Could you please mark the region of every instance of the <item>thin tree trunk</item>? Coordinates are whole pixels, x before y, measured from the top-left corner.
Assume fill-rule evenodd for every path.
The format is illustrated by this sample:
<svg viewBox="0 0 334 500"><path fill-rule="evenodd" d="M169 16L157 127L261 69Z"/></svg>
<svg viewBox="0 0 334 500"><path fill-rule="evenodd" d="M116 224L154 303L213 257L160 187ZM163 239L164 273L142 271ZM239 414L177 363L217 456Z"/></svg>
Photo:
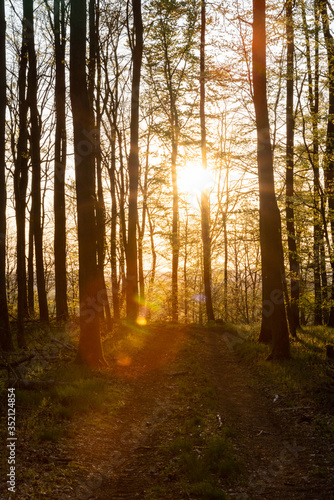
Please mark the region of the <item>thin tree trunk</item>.
<svg viewBox="0 0 334 500"><path fill-rule="evenodd" d="M209 196L207 190L203 190L201 193L201 227L203 250L203 274L206 309L207 317L208 321L214 321L214 316L212 300L211 279L212 270L211 269L211 247L210 224L210 213ZM201 0L201 33L200 56L200 112L201 134L201 142L202 164L203 169L207 168L206 134L205 105L205 41L206 19L206 15L205 0Z"/></svg>
<svg viewBox="0 0 334 500"><path fill-rule="evenodd" d="M321 278L322 300L322 312L323 316L324 324L328 323L329 316L328 305L328 284L326 264L325 251L325 247L323 237L320 242L320 258Z"/></svg>
<svg viewBox="0 0 334 500"><path fill-rule="evenodd" d="M333 155L334 149L334 122L333 118L334 114L334 39L331 33L330 28L326 0L319 0L319 4L321 15L325 42L327 51L328 71L329 102L327 127L326 148L324 158L325 189L328 202L330 224L331 230L332 248L334 241L334 159ZM334 279L332 280L331 303L328 326L334 327ZM331 252L330 259L332 270L332 276L334 277L334 257L333 252Z"/></svg>
<svg viewBox="0 0 334 500"><path fill-rule="evenodd" d="M142 196L143 198L142 207L141 226L138 218L138 268L139 290L139 298L142 308L145 304L145 284L144 279L143 256L143 243L145 231L146 223L147 201L147 186L148 180L149 158L150 137L150 133L148 132L145 157L146 156L145 164L144 179L144 184L142 187Z"/></svg>
<svg viewBox="0 0 334 500"><path fill-rule="evenodd" d="M127 318L132 322L136 321L138 313L137 252L136 227L138 214L137 209L138 184L139 170L139 101L140 79L143 45L143 31L141 11L141 0L132 0L133 13L134 19L134 45L132 49L133 72L132 77L131 108L130 133L130 150L128 162L129 180L129 200L128 223L128 231L126 255L127 261Z"/></svg>
<svg viewBox="0 0 334 500"><path fill-rule="evenodd" d="M25 340L24 325L24 320L28 313L27 297L25 247L26 242L25 233L26 203L26 197L28 181L28 149L27 145L28 139L28 126L27 122L28 106L26 92L27 66L28 55L27 36L27 20L24 16L22 23L22 44L20 56L18 83L19 111L19 134L17 144L14 175L15 211L17 234L17 247L16 245L17 256L17 339L19 347L24 348L26 344Z"/></svg>
<svg viewBox="0 0 334 500"><path fill-rule="evenodd" d="M28 253L28 261L27 265L28 271L28 306L29 316L33 317L35 313L34 280L34 244L33 221L33 217L31 213L29 223L29 230Z"/></svg>
<svg viewBox="0 0 334 500"><path fill-rule="evenodd" d="M223 215L222 223L223 227L224 237L224 308L223 306L224 312L224 321L228 322L228 246L227 223L227 215L226 210Z"/></svg>
<svg viewBox="0 0 334 500"><path fill-rule="evenodd" d="M312 120L313 148L314 191L314 225L313 229L314 233L314 272L315 294L315 308L314 319L315 324L322 325L323 315L323 296L327 294L327 286L323 290L320 279L321 269L321 248L323 245L323 230L321 222L320 209L320 195L319 154L319 134L318 130L319 110L319 32L320 18L318 0L314 0L315 24L315 48L314 59L315 63L314 80L314 102L311 95L312 89L312 81L310 81L311 71L309 73L309 97Z"/></svg>
<svg viewBox="0 0 334 500"><path fill-rule="evenodd" d="M299 262L296 242L295 221L293 200L294 192L294 116L293 101L294 65L294 42L293 9L293 0L288 0L286 4L286 24L287 46L287 62L286 101L286 224L288 239L289 258L291 295L291 312L289 316L290 332L296 337L296 328L299 327L299 290L300 286L299 279Z"/></svg>
<svg viewBox="0 0 334 500"><path fill-rule="evenodd" d="M186 207L185 229L184 234L184 264L183 268L184 282L184 311L185 323L189 322L188 321L188 278L187 274L188 254L188 231L189 219L187 205Z"/></svg>
<svg viewBox="0 0 334 500"><path fill-rule="evenodd" d="M96 135L94 144L96 157L97 199L96 210L97 238L97 250L100 294L101 300L101 305L103 306L102 315L104 309L107 326L111 329L111 315L109 301L106 287L104 271L105 253L105 206L103 190L102 171L101 142L100 144L101 122L101 65L98 39L99 33L99 1L97 0L95 6L95 2L91 2L94 6L93 12L91 12L91 16L95 22L90 19L90 38L91 42L90 47L91 54L90 58L97 62L91 69L91 85L93 88L91 98L91 106L93 101L94 88L96 87ZM97 80L95 83L95 65L97 70Z"/></svg>
<svg viewBox="0 0 334 500"><path fill-rule="evenodd" d="M119 159L120 163L119 174L120 179L119 180L119 212L120 226L119 230L120 248L119 266L120 286L119 303L120 311L123 311L123 307L126 297L126 273L125 269L126 253L126 232L125 209L125 188L124 175L123 152L122 153L123 144L122 135L118 129L117 130L119 149Z"/></svg>
<svg viewBox="0 0 334 500"><path fill-rule="evenodd" d="M55 223L54 242L55 264L55 281L56 317L57 321L65 321L68 317L67 292L66 263L66 224L65 201L65 179L67 142L66 137L66 95L65 72L65 45L66 41L65 22L65 4L64 0L54 0L54 24L55 46L56 70L55 97L56 120L55 143L54 189L54 203Z"/></svg>
<svg viewBox="0 0 334 500"><path fill-rule="evenodd" d="M9 322L7 299L6 280L6 200L5 161L5 135L6 113L6 32L5 9L5 4L4 0L0 0L0 350L9 351L13 349L13 345Z"/></svg>
<svg viewBox="0 0 334 500"><path fill-rule="evenodd" d="M111 169L110 167L109 172L111 191L111 240L110 244L111 262L112 295L113 301L113 313L114 319L117 323L120 318L119 288L119 286L117 275L117 209L116 190L115 171L116 169L115 132L113 133L111 144Z"/></svg>
<svg viewBox="0 0 334 500"><path fill-rule="evenodd" d="M273 157L270 136L268 110L266 92L266 47L265 24L265 0L253 0L253 84L258 146L257 150L259 181L260 209L260 238L262 262L262 274L265 281L266 292L265 297L269 297L269 304L263 303L263 309L267 306L271 307L268 313L270 320L272 335L272 351L268 359L282 359L290 357L289 334L284 301L283 287L284 273L284 262L281 235L281 221L275 195L273 168Z"/></svg>
<svg viewBox="0 0 334 500"><path fill-rule="evenodd" d="M37 287L40 318L41 321L48 323L49 319L44 270L43 247L43 236L41 216L41 166L40 149L41 119L38 111L37 100L37 72L34 33L33 0L26 0L24 3L24 16L27 20L27 39L29 63L28 80L28 102L30 109L31 132L30 133L31 158L32 168L32 183L31 196L32 202L31 209L33 220L33 227L35 250Z"/></svg>
<svg viewBox="0 0 334 500"><path fill-rule="evenodd" d="M172 154L171 158L172 176L172 187L173 193L172 212L173 210L172 219L172 321L176 323L178 322L178 273L179 251L179 201L177 179L176 163L178 151L178 123L176 111L173 99L171 96L172 131Z"/></svg>
<svg viewBox="0 0 334 500"><path fill-rule="evenodd" d="M157 254L155 249L154 234L154 229L151 216L149 210L147 210L147 215L149 227L150 235L150 239L152 258L152 266L151 275L149 283L149 291L152 289L155 281L156 270Z"/></svg>
<svg viewBox="0 0 334 500"><path fill-rule="evenodd" d="M322 324L322 296L320 270L320 247L322 236L322 231L320 211L320 188L319 165L319 146L318 123L319 95L319 14L318 1L314 0L315 26L315 47L314 60L315 64L314 77L314 83L313 85L309 32L304 1L301 2L302 10L302 16L306 45L306 58L308 78L308 98L312 123L312 134L313 150L312 154L313 180L314 212L313 221L313 257L314 289L315 298L314 309L314 323L318 325Z"/></svg>
<svg viewBox="0 0 334 500"><path fill-rule="evenodd" d="M94 153L90 134L93 133L93 119L89 100L86 75L86 0L71 0L71 14L70 23L71 27L70 44L70 92L73 118L75 163L77 202L79 255L79 285L80 307L80 334L77 361L84 364L95 367L106 364L103 354L100 335L99 322L100 301L98 291L98 276L96 258L96 232L95 209L95 176Z"/></svg>

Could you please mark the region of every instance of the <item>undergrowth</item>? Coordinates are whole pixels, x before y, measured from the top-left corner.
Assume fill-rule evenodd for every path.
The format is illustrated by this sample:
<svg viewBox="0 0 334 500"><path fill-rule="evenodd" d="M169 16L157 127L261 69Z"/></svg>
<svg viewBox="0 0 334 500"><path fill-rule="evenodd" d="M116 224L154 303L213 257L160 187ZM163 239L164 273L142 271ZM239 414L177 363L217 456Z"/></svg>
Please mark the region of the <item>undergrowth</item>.
<svg viewBox="0 0 334 500"><path fill-rule="evenodd" d="M198 360L198 354L201 350L200 336L191 335L184 346L174 369L181 374L177 381L176 399L177 407L168 421L160 431L163 438L160 442L156 456L157 461L162 460L159 483L167 487L154 487L147 493L147 499L168 498L175 498L175 495L197 499L214 499L223 500L227 498L226 487L237 480L242 476L243 466L241 461L235 454L231 438L235 437L235 430L224 426L217 420L218 404L218 399L215 388L208 376L204 372Z"/></svg>
<svg viewBox="0 0 334 500"><path fill-rule="evenodd" d="M298 339L291 339L291 359L284 361L267 361L266 359L270 352L270 346L262 344L257 341L259 332L257 327L250 328L250 335L235 345L235 353L246 361L256 371L260 381L270 388L271 392L284 400L287 406L299 406L301 399L306 406L307 400L311 400L316 403L319 413L314 420L320 434L326 437L330 435L334 436L334 366L326 358L326 345L334 343L334 329L322 326L305 327L297 333Z"/></svg>

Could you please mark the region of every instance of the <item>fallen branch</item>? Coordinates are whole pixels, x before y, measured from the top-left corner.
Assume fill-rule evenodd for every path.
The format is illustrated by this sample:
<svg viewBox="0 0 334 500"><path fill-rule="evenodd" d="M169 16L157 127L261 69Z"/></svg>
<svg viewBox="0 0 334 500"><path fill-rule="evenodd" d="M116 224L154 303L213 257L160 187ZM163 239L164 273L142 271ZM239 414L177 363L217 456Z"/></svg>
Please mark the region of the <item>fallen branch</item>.
<svg viewBox="0 0 334 500"><path fill-rule="evenodd" d="M73 346L69 344L63 342L55 338L51 338L51 341L59 344L68 349L72 351L76 351L76 348Z"/></svg>

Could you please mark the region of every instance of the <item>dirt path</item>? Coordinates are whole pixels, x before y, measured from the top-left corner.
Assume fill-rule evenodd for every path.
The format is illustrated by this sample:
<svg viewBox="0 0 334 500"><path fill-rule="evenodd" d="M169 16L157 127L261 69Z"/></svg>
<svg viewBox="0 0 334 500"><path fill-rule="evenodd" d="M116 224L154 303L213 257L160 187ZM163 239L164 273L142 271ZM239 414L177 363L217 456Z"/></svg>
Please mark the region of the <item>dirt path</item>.
<svg viewBox="0 0 334 500"><path fill-rule="evenodd" d="M124 403L114 416L88 414L76 423L75 437L70 442L70 454L91 471L90 475L80 477L71 490L61 495L60 500L85 498L93 498L97 500L144 499L151 484L157 484L161 467L156 445L162 438L168 439L168 434L161 436L162 429L170 425L178 405L175 395L177 384L183 372L177 372L175 360L182 361L182 349L189 335L195 335L197 339L204 333L190 332L186 328L172 329L160 328L155 330L144 348L132 360L124 354L112 367L112 375L127 380L129 391L124 396ZM198 360L217 392L219 416L223 423L234 428L236 432L233 441L237 455L244 460L246 471L241 483L228 487L229 498L248 499L334 499L334 469L330 478L328 471L334 464L329 462L329 454L314 436L309 422L302 418L303 414L288 410L251 384L251 375L246 367L229 351L222 335L212 332L199 340ZM172 479L163 497L157 493L156 500L192 498L174 488ZM321 478L321 471L328 473Z"/></svg>
<svg viewBox="0 0 334 500"><path fill-rule="evenodd" d="M144 498L145 491L151 483L150 476L154 464L150 464L154 447L155 427L168 419L173 409L172 397L175 389L168 373L186 338L186 331L182 328L155 331L143 349L131 360L124 352L111 368L111 374L128 381L130 395L126 395L125 403L114 418L95 416L86 416L76 423L77 431L71 447L71 456L78 457L81 464L89 464L94 468L90 478L81 478L80 485L74 489L74 494L64 495L63 498L92 498L100 500L110 500ZM171 372L173 377L173 367Z"/></svg>
<svg viewBox="0 0 334 500"><path fill-rule="evenodd" d="M313 434L309 420L306 416L304 406L295 411L281 405L279 398L273 397L249 385L250 372L227 350L223 335L213 334L207 338L208 351L206 351L208 368L219 392L222 416L238 431L235 446L245 458L248 474L247 485L234 493L242 493L241 498L290 499L334 499L334 469L326 459L328 453ZM322 471L332 476L330 481L319 476Z"/></svg>

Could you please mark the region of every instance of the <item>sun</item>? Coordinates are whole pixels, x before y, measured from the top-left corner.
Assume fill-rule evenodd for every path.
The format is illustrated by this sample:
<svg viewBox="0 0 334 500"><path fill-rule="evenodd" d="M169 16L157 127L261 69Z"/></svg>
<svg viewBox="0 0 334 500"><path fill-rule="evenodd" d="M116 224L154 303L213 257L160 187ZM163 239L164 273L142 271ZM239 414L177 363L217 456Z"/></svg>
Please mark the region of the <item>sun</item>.
<svg viewBox="0 0 334 500"><path fill-rule="evenodd" d="M196 195L200 194L207 189L213 186L214 183L213 178L209 170L204 168L197 163L189 163L181 169L178 175L178 182L180 190L184 192L189 194Z"/></svg>

